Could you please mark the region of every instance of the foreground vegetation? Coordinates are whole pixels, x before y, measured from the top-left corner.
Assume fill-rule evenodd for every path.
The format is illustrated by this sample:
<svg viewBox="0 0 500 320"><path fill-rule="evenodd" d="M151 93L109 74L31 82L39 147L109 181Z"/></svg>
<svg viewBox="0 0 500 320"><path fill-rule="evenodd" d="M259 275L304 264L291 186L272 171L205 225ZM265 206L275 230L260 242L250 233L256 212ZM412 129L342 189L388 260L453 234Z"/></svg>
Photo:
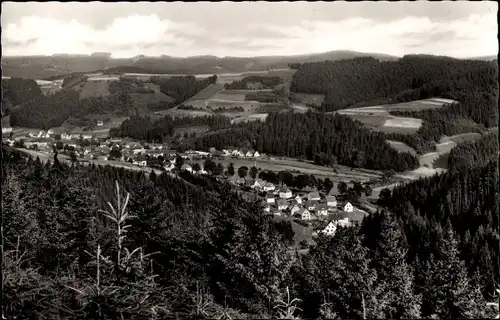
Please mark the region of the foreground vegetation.
<svg viewBox="0 0 500 320"><path fill-rule="evenodd" d="M485 166L416 182L388 193L381 193L381 203L386 209L365 219L360 226L339 230L333 238L320 238L307 254L301 257L289 252L291 225L262 215L259 203L245 201L227 185L208 177L191 178L189 184L166 174L158 176L105 167L62 165L55 156L53 163L43 164L20 153L2 150L3 231L3 315L7 318L68 319L97 319L236 318L326 318L330 319L361 318L486 318L494 315L487 302L492 300L493 286L498 279L498 222L495 215L498 210L498 163L492 162Z"/></svg>

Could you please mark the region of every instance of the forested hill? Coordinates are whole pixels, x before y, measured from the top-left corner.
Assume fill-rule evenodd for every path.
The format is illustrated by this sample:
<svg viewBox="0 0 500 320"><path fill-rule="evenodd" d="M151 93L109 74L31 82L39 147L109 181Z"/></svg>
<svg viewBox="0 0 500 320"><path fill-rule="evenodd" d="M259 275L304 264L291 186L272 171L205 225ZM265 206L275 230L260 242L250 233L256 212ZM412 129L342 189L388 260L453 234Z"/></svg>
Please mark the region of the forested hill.
<svg viewBox="0 0 500 320"><path fill-rule="evenodd" d="M373 132L366 128L360 123L346 116L338 115L327 115L311 112L304 114L290 113L270 113L264 123L256 122L234 127L221 133L215 133L197 138L188 148L204 149L208 150L211 146L219 149L233 147L249 147L262 152L276 155L313 160L320 164L332 165L337 163L350 166L372 169L403 171L417 168L419 163L417 158L409 153L399 153L393 149L385 142L386 136L381 133Z"/></svg>
<svg viewBox="0 0 500 320"><path fill-rule="evenodd" d="M2 115L5 113L9 113L11 107L19 105L34 98L42 95L42 92L35 80L30 79L14 78L9 79L2 79Z"/></svg>
<svg viewBox="0 0 500 320"><path fill-rule="evenodd" d="M382 61L369 57L356 58L347 60L306 63L301 65L294 76L291 86L292 91L305 93L326 94L321 110L330 111L341 109L358 102L367 101L379 98L391 98L401 101L416 100L436 96L444 97L464 102L468 96L480 95L484 93L495 94L498 90L498 65L496 61L461 60L445 57L438 57L423 55L408 55L396 61Z"/></svg>
<svg viewBox="0 0 500 320"><path fill-rule="evenodd" d="M392 211L370 215L359 227L339 228L333 238L320 237L305 255L294 260L289 251L290 237L294 234L289 222L279 222L262 214L258 203L245 201L226 184L220 184L210 177L200 177L200 187L189 185L165 173L159 176L113 168L75 165L70 167L57 161L43 165L37 160L27 159L19 152L2 149L2 186L4 242L3 273L3 311L6 319L167 319L182 318L211 319L215 318L260 319L299 317L303 319L332 318L351 319L370 318L452 318L493 318L496 312L485 303L494 300L492 288L498 281L498 163L493 162L484 167L424 179L382 195L381 203ZM106 201L114 208L120 206L126 214L112 214L108 218L101 210L113 211ZM212 193L202 189L210 184Z"/></svg>

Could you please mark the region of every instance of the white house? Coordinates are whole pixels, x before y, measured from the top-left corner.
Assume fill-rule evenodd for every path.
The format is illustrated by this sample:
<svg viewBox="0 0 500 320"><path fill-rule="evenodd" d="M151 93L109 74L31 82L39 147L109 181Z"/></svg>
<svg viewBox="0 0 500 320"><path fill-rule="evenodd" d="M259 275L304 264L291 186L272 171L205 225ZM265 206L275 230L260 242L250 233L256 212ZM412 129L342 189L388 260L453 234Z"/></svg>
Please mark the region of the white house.
<svg viewBox="0 0 500 320"><path fill-rule="evenodd" d="M174 163L170 163L169 165L164 166L165 171L169 172L176 168Z"/></svg>
<svg viewBox="0 0 500 320"><path fill-rule="evenodd" d="M97 121L97 126L103 126L103 121Z"/></svg>
<svg viewBox="0 0 500 320"><path fill-rule="evenodd" d="M321 231L322 233L328 236L334 236L337 229L337 225L334 221L330 221L326 227Z"/></svg>
<svg viewBox="0 0 500 320"><path fill-rule="evenodd" d="M37 134L32 132L31 132L27 135L29 135L29 137L36 138L37 136Z"/></svg>
<svg viewBox="0 0 500 320"><path fill-rule="evenodd" d="M37 136L37 138L41 138L45 136L45 132L44 131L40 131Z"/></svg>
<svg viewBox="0 0 500 320"><path fill-rule="evenodd" d="M349 202L347 202L344 206L343 210L346 212L353 212L354 208L352 204Z"/></svg>
<svg viewBox="0 0 500 320"><path fill-rule="evenodd" d="M93 137L90 135L84 135L81 137L85 140L89 140Z"/></svg>
<svg viewBox="0 0 500 320"><path fill-rule="evenodd" d="M291 204L288 208L289 211L292 216L296 213L302 208L296 204Z"/></svg>
<svg viewBox="0 0 500 320"><path fill-rule="evenodd" d="M188 172L192 173L192 167L188 164L183 164L181 168L182 171L188 171Z"/></svg>
<svg viewBox="0 0 500 320"><path fill-rule="evenodd" d="M222 156L226 157L231 155L231 152L226 149L223 149L222 152Z"/></svg>
<svg viewBox="0 0 500 320"><path fill-rule="evenodd" d="M253 189L258 188L262 188L265 183L266 182L264 182L260 179L257 179L249 181L249 185L248 186Z"/></svg>
<svg viewBox="0 0 500 320"><path fill-rule="evenodd" d="M260 153L257 151L256 151L253 156L256 157L260 157Z"/></svg>
<svg viewBox="0 0 500 320"><path fill-rule="evenodd" d="M248 151L245 156L248 157L253 157L254 155L255 154L251 151Z"/></svg>
<svg viewBox="0 0 500 320"><path fill-rule="evenodd" d="M244 154L240 151L235 149L235 150L232 151L231 156L240 157L244 156L242 155Z"/></svg>
<svg viewBox="0 0 500 320"><path fill-rule="evenodd" d="M2 127L2 133L8 133L12 132L12 127Z"/></svg>
<svg viewBox="0 0 500 320"><path fill-rule="evenodd" d="M300 209L297 213L299 216L300 214L301 219L304 220L310 220L312 219L312 215L311 214L308 210L303 208L304 209Z"/></svg>
<svg viewBox="0 0 500 320"><path fill-rule="evenodd" d="M279 197L283 199L288 199L292 197L293 195L291 190L287 187L284 187L280 189L279 193Z"/></svg>
<svg viewBox="0 0 500 320"><path fill-rule="evenodd" d="M315 214L319 216L324 216L328 215L328 207L326 205L322 204L317 204L315 207Z"/></svg>
<svg viewBox="0 0 500 320"><path fill-rule="evenodd" d="M303 201L301 197L299 196L301 195L297 195L294 199L297 204L302 204Z"/></svg>
<svg viewBox="0 0 500 320"><path fill-rule="evenodd" d="M273 194L269 194L269 192L266 196L266 202L272 204L276 203L275 202L275 198Z"/></svg>
<svg viewBox="0 0 500 320"><path fill-rule="evenodd" d="M337 201L335 197L336 196L327 196L326 198L327 206L333 208L335 208L337 205Z"/></svg>
<svg viewBox="0 0 500 320"><path fill-rule="evenodd" d="M270 207L269 205L265 205L263 209L264 212L266 213L270 213L271 208Z"/></svg>
<svg viewBox="0 0 500 320"><path fill-rule="evenodd" d="M285 210L288 206L287 202L283 199L278 199L277 202L278 210Z"/></svg>
<svg viewBox="0 0 500 320"><path fill-rule="evenodd" d="M133 161L133 164L139 166L147 166L147 162L144 160L142 161Z"/></svg>
<svg viewBox="0 0 500 320"><path fill-rule="evenodd" d="M309 201L319 201L321 199L319 193L317 192L313 192L309 193L307 197Z"/></svg>
<svg viewBox="0 0 500 320"><path fill-rule="evenodd" d="M208 172L203 169L201 169L196 172L196 173L200 175L206 175L207 173Z"/></svg>
<svg viewBox="0 0 500 320"><path fill-rule="evenodd" d="M50 135L54 134L54 131L51 129L50 128L47 132L48 135Z"/></svg>
<svg viewBox="0 0 500 320"><path fill-rule="evenodd" d="M275 185L271 183L267 182L263 187L263 190L266 191L274 191L275 189Z"/></svg>

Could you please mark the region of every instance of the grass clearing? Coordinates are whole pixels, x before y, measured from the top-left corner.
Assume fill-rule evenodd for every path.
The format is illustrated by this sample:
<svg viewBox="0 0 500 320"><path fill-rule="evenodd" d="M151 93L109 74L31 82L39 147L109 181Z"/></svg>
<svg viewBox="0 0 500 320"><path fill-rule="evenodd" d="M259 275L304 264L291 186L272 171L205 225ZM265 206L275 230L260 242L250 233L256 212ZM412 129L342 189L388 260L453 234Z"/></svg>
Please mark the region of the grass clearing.
<svg viewBox="0 0 500 320"><path fill-rule="evenodd" d="M324 94L312 94L298 93L294 93L294 95L296 102L304 104L313 104L316 106L321 106L324 100L325 96Z"/></svg>
<svg viewBox="0 0 500 320"><path fill-rule="evenodd" d="M86 81L77 85L73 89L80 93L80 98L96 97L103 96L107 96L111 94L109 90L109 81Z"/></svg>
<svg viewBox="0 0 500 320"><path fill-rule="evenodd" d="M415 118L399 117L394 117L387 119L384 123L384 127L398 128L413 129L415 130L415 132L422 126L423 120Z"/></svg>
<svg viewBox="0 0 500 320"><path fill-rule="evenodd" d="M193 100L201 100L208 99L212 97L224 89L223 85L219 84L210 84L210 85L189 99L185 102L184 101L184 105Z"/></svg>
<svg viewBox="0 0 500 320"><path fill-rule="evenodd" d="M223 91L216 94L209 98L209 101L214 101L218 100L229 101L240 102L245 101L245 95L247 94L241 93L228 93L225 91Z"/></svg>
<svg viewBox="0 0 500 320"><path fill-rule="evenodd" d="M482 134L476 133L462 133L464 134L459 134L451 136L444 136L440 139L439 143L444 143L450 141L451 141L458 144L459 143L476 140L480 138Z"/></svg>
<svg viewBox="0 0 500 320"><path fill-rule="evenodd" d="M387 142L391 147L399 152L406 152L416 155L417 153L415 150L406 144L402 142L389 140L386 140Z"/></svg>

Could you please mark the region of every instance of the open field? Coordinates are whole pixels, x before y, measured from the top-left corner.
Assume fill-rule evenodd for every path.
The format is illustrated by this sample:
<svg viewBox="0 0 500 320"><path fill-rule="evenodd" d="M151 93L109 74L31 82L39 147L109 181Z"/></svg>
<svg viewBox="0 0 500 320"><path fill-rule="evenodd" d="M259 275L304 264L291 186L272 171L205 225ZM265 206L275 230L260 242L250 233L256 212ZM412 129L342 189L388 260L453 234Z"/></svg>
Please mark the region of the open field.
<svg viewBox="0 0 500 320"><path fill-rule="evenodd" d="M271 92L274 90L272 89L258 89L254 90L250 89L225 89L220 93L223 94L243 94L243 95L261 92Z"/></svg>
<svg viewBox="0 0 500 320"><path fill-rule="evenodd" d="M427 99L403 103L358 108L354 108L339 110L332 113L337 113L350 116L356 120L360 121L368 127L373 130L389 133L394 133L411 134L416 133L423 123L421 119L401 117L398 117L390 115L390 111L414 111L440 108L446 103L452 103L453 100L437 98L431 98Z"/></svg>
<svg viewBox="0 0 500 320"><path fill-rule="evenodd" d="M110 95L109 86L109 81L85 81L72 88L80 93L80 98L106 96Z"/></svg>
<svg viewBox="0 0 500 320"><path fill-rule="evenodd" d="M238 102L245 101L245 98L246 94L244 93L229 93L224 90L224 91L219 92L209 98L209 101L220 100L227 101L231 101Z"/></svg>
<svg viewBox="0 0 500 320"><path fill-rule="evenodd" d="M238 116L231 121L234 125L234 123L238 123L250 121L255 121L259 120L264 122L268 115L267 113L262 113L264 114L255 114L243 116Z"/></svg>
<svg viewBox="0 0 500 320"><path fill-rule="evenodd" d="M464 134L459 134L452 136L449 137L445 136L442 137L439 142L443 143L451 141L458 144L464 142L468 141L472 141L480 138L482 134L476 133L462 133Z"/></svg>
<svg viewBox="0 0 500 320"><path fill-rule="evenodd" d="M134 104L142 105L146 105L149 103L154 103L156 104L161 101L172 102L176 101L175 100L175 99L163 93L159 92L154 92L156 93L130 93L130 96Z"/></svg>
<svg viewBox="0 0 500 320"><path fill-rule="evenodd" d="M212 84L207 87L194 96L187 100L187 101L183 103L186 104L190 101L193 100L201 100L208 99L212 97L224 89L223 85L219 84Z"/></svg>
<svg viewBox="0 0 500 320"><path fill-rule="evenodd" d="M298 93L294 93L295 99L297 103L308 104L313 104L320 107L324 100L325 96L324 94L312 94Z"/></svg>
<svg viewBox="0 0 500 320"><path fill-rule="evenodd" d="M387 143L394 149L400 152L406 152L416 155L417 153L414 149L402 142L397 141L387 140Z"/></svg>
<svg viewBox="0 0 500 320"><path fill-rule="evenodd" d="M188 117L203 116L212 115L213 113L207 110L208 111L192 110L185 110L179 109L175 107L175 108L159 111L154 113L153 115L161 117L168 115L175 118L176 117Z"/></svg>

